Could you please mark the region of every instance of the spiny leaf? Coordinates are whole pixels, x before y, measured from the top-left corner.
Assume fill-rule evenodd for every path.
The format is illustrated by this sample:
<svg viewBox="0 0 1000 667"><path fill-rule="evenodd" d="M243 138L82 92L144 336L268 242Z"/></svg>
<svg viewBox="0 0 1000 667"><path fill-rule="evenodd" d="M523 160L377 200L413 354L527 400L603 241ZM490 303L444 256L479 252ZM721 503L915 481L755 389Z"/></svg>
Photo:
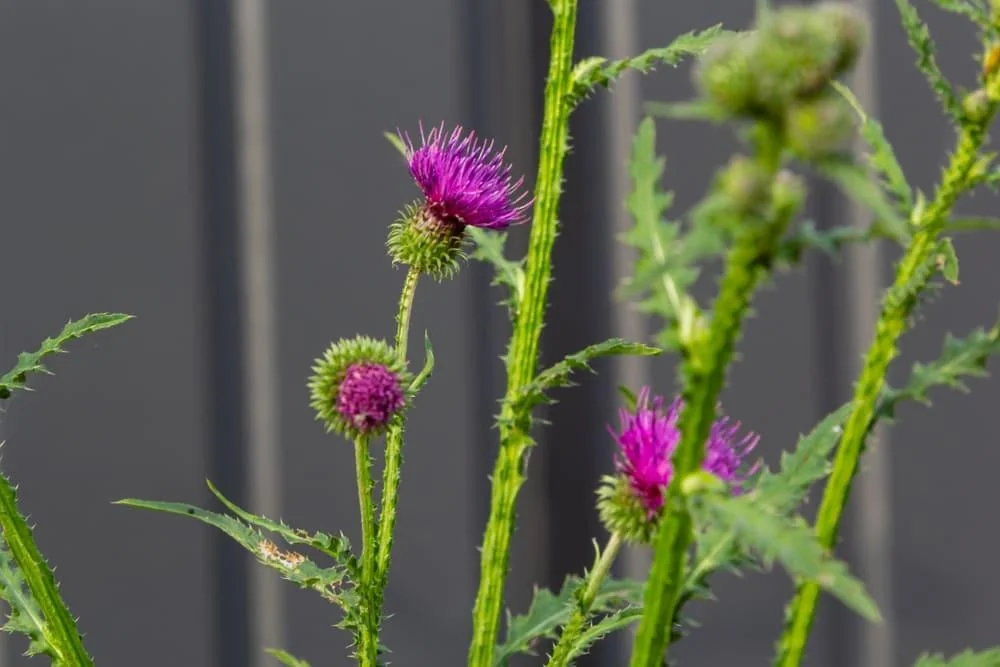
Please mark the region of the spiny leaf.
<svg viewBox="0 0 1000 667"><path fill-rule="evenodd" d="M347 581L348 569L339 564L323 569L299 553L282 551L274 544L262 536L260 532L237 518L212 512L184 503L163 502L134 499L117 500L119 504L195 518L222 531L255 556L259 562L278 571L281 576L303 588L315 590L324 598L347 609L353 606L354 596L340 587Z"/></svg>
<svg viewBox="0 0 1000 667"><path fill-rule="evenodd" d="M64 352L62 346L72 340L87 334L118 325L133 318L129 315L114 313L98 313L88 315L81 319L69 322L57 336L45 339L38 350L34 352L24 352L19 355L15 367L0 378L0 399L8 399L13 391L25 389L27 376L31 374L52 374L41 362L43 358L49 355Z"/></svg>
<svg viewBox="0 0 1000 667"><path fill-rule="evenodd" d="M613 632L623 629L640 620L642 616L642 607L630 606L612 612L584 629L573 644L570 653L570 659L576 658L587 653L594 644Z"/></svg>
<svg viewBox="0 0 1000 667"><path fill-rule="evenodd" d="M868 620L877 621L881 618L877 607L865 591L862 583L851 575L843 563L832 558L819 543L811 527L800 517L789 517L778 515L755 505L749 496L731 497L714 494L702 494L693 501L693 516L702 522L706 518L733 533L738 543L757 552L767 567L777 560L795 579L813 581Z"/></svg>
<svg viewBox="0 0 1000 667"><path fill-rule="evenodd" d="M984 29L991 29L991 22L988 12L981 2L974 0L932 0L936 5L945 10L966 17Z"/></svg>
<svg viewBox="0 0 1000 667"><path fill-rule="evenodd" d="M537 589L526 614L515 616L508 614L507 631L504 641L495 649L493 666L500 667L506 665L510 657L519 653L534 655L536 646L542 640L556 638L556 630L569 620L575 608L575 595L584 582L580 577L569 576L557 595L544 588ZM628 608L641 604L643 593L643 583L632 580L608 578L603 582L592 606L592 612L596 614Z"/></svg>
<svg viewBox="0 0 1000 667"><path fill-rule="evenodd" d="M638 305L640 310L660 316L664 320L663 333L657 339L664 346L673 347L695 329L703 319L700 308L687 291L698 277L697 262L705 257L718 253L724 244L720 227L713 224L698 224L698 218L684 237L679 222L665 220L664 215L672 200L672 194L660 190L660 183L666 162L656 154L655 123L647 117L639 126L634 139L629 169L634 186L625 203L636 224L621 238L624 243L636 249L637 256L632 277L626 279L621 288L627 298L642 298Z"/></svg>
<svg viewBox="0 0 1000 667"><path fill-rule="evenodd" d="M11 582L17 586L19 578L24 580L36 609L26 600L20 601L21 607L18 611L24 614L39 612L44 621L42 627L42 639L33 639L28 651L43 651L53 656L53 663L61 667L93 667L93 661L83 645L82 638L75 621L59 592L59 587L51 569L38 549L27 521L18 509L16 491L8 479L0 473L0 526L7 549L17 567L18 575ZM15 591L11 589L9 601L17 598Z"/></svg>
<svg viewBox="0 0 1000 667"><path fill-rule="evenodd" d="M915 667L1000 667L1000 646L984 652L978 653L968 650L949 659L940 654L924 654L918 660Z"/></svg>
<svg viewBox="0 0 1000 667"><path fill-rule="evenodd" d="M795 449L781 453L779 471L774 473L764 469L758 478L750 495L754 497L754 502L777 514L786 514L795 510L804 500L811 486L828 475L830 466L829 459L839 440L844 422L851 412L852 404L848 402L827 416L808 434L800 438Z"/></svg>
<svg viewBox="0 0 1000 667"><path fill-rule="evenodd" d="M906 384L900 389L886 387L878 404L876 414L878 418L893 418L897 404L903 400L910 400L930 405L930 400L927 393L934 386L945 386L961 391L968 391L962 379L969 377L983 377L987 375L986 366L991 356L1000 353L1000 320L990 329L977 328L963 338L957 338L949 334L945 339L941 356L936 360L927 364L915 363Z"/></svg>
<svg viewBox="0 0 1000 667"><path fill-rule="evenodd" d="M920 18L916 10L908 0L895 0L910 44L917 56L917 67L925 76L934 92L942 104L946 112L955 122L959 122L964 116L960 103L953 89L941 71L934 57L935 47L928 28Z"/></svg>
<svg viewBox="0 0 1000 667"><path fill-rule="evenodd" d="M940 240L937 256L937 260L938 266L944 278L949 282L955 285L959 284L959 261L953 244L950 238L944 238Z"/></svg>
<svg viewBox="0 0 1000 667"><path fill-rule="evenodd" d="M783 265L797 265L808 250L817 250L826 254L833 256L844 246L851 243L864 243L880 237L879 231L873 227L863 228L848 226L840 226L823 230L817 229L812 221L804 221L795 231L783 239L775 256L776 263Z"/></svg>
<svg viewBox="0 0 1000 667"><path fill-rule="evenodd" d="M689 101L673 102L648 102L644 104L644 110L649 116L675 120L694 120L710 122L716 124L724 122L729 116L726 111L707 100L698 99Z"/></svg>
<svg viewBox="0 0 1000 667"><path fill-rule="evenodd" d="M523 268L524 260L512 261L506 258L505 253L506 233L496 232L470 227L465 230L476 246L475 251L471 254L471 258L492 264L495 270L495 277L491 284L495 286L505 286L509 289L507 297L501 302L507 306L512 320L516 319L516 309L522 297L525 285L525 276Z"/></svg>
<svg viewBox="0 0 1000 667"><path fill-rule="evenodd" d="M266 652L276 658L280 663L289 667L310 667L309 663L293 656L284 650L276 649L265 649Z"/></svg>
<svg viewBox="0 0 1000 667"><path fill-rule="evenodd" d="M626 71L631 70L647 72L658 64L676 66L684 57L703 53L717 38L726 33L722 29L720 24L699 32L694 31L681 35L666 47L650 49L635 57L612 61L599 57L586 58L575 66L571 75L571 90L569 97L571 103L576 104L598 86L607 88Z"/></svg>
<svg viewBox="0 0 1000 667"><path fill-rule="evenodd" d="M420 372L411 383L410 387L410 391L415 392L421 388L430 377L433 371L435 360L428 332L425 331L425 362L424 366Z"/></svg>
<svg viewBox="0 0 1000 667"><path fill-rule="evenodd" d="M875 217L880 233L902 244L906 242L912 234L908 221L902 217L877 184L872 182L865 168L842 156L824 160L817 165L819 173L837 185L848 197L870 210Z"/></svg>
<svg viewBox="0 0 1000 667"><path fill-rule="evenodd" d="M28 637L29 643L25 655L45 654L54 659L60 656L51 646L47 638L51 633L51 629L45 621L41 609L27 588L27 585L5 544L0 544L0 596L8 603L10 610L7 623L1 629L11 633L20 633Z"/></svg>
<svg viewBox="0 0 1000 667"><path fill-rule="evenodd" d="M880 123L869 117L850 89L839 82L833 82L834 87L851 104L861 121L861 135L872 151L867 157L869 163L880 177L890 193L898 199L904 211L909 211L913 206L913 197L912 190Z"/></svg>
<svg viewBox="0 0 1000 667"><path fill-rule="evenodd" d="M241 520L261 530L277 534L289 545L304 545L309 546L326 555L345 568L352 577L359 578L358 562L352 553L350 543L345 535L334 536L321 532L310 533L306 531L292 528L283 522L271 520L265 517L253 514L241 508L223 495L211 481L206 480L207 486L220 502Z"/></svg>
<svg viewBox="0 0 1000 667"><path fill-rule="evenodd" d="M1000 219L987 217L957 217L946 221L943 231L947 233L974 231L1000 231Z"/></svg>
<svg viewBox="0 0 1000 667"><path fill-rule="evenodd" d="M602 357L623 355L654 356L661 353L661 349L643 344L614 338L587 347L580 351L566 356L563 360L540 372L533 381L524 386L514 400L514 413L521 414L535 406L549 401L546 396L546 392L554 388L572 386L570 377L573 372L583 370L591 370L590 363L594 360Z"/></svg>

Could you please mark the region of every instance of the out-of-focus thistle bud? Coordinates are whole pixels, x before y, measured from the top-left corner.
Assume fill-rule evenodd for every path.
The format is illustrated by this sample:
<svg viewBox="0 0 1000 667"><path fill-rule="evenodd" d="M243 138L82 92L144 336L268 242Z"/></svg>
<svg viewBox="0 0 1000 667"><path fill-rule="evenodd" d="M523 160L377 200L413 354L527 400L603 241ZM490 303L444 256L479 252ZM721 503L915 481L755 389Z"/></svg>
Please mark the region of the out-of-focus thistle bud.
<svg viewBox="0 0 1000 667"><path fill-rule="evenodd" d="M1000 68L1000 43L995 43L989 47L984 55L983 60L982 74L984 79L988 79L997 73Z"/></svg>
<svg viewBox="0 0 1000 667"><path fill-rule="evenodd" d="M840 150L853 133L855 121L855 117L849 105L841 96L830 91L818 97L797 101L788 108L785 118L785 127L788 146L799 158L810 161L818 160Z"/></svg>
<svg viewBox="0 0 1000 667"><path fill-rule="evenodd" d="M806 199L807 189L804 180L798 175L787 170L782 170L776 176L771 188L771 201L775 212L780 215L792 215L801 209Z"/></svg>
<svg viewBox="0 0 1000 667"><path fill-rule="evenodd" d="M978 89L966 95L962 102L962 107L966 118L970 121L978 123L984 121L989 115L992 103L985 89Z"/></svg>
<svg viewBox="0 0 1000 667"><path fill-rule="evenodd" d="M811 97L822 92L830 82L854 63L868 33L862 15L847 4L829 2L816 6L786 7L769 14L758 30L753 67L759 82L758 89L759 101L775 111L781 111L791 99Z"/></svg>
<svg viewBox="0 0 1000 667"><path fill-rule="evenodd" d="M990 19L994 27L995 28L1000 29L1000 0L990 0Z"/></svg>
<svg viewBox="0 0 1000 667"><path fill-rule="evenodd" d="M695 84L703 95L721 109L735 116L751 114L756 104L756 82L750 58L753 48L754 35L750 33L738 33L721 37L701 58L693 71Z"/></svg>
<svg viewBox="0 0 1000 667"><path fill-rule="evenodd" d="M743 215L759 210L768 202L769 176L760 164L745 156L737 155L732 158L730 162L719 175L717 183L720 191L724 194L731 204L733 212Z"/></svg>

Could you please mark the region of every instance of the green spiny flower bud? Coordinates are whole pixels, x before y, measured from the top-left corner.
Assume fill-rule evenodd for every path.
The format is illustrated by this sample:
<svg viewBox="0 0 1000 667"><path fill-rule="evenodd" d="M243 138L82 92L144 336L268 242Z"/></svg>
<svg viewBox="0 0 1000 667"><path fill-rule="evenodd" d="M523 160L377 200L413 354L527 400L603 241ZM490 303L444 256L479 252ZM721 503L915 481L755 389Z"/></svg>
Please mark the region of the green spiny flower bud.
<svg viewBox="0 0 1000 667"><path fill-rule="evenodd" d="M860 45L859 31L847 12L833 9L834 3L827 3L821 12L814 7L785 7L770 14L758 31L753 66L759 80L758 93L760 103L775 111L781 111L792 99L809 97L820 93L833 78L852 62Z"/></svg>
<svg viewBox="0 0 1000 667"><path fill-rule="evenodd" d="M315 362L309 383L311 406L316 410L318 419L324 422L328 431L333 431L351 439L376 436L384 432L394 418L404 410L412 397L409 387L411 379L404 360L386 342L365 337L357 337L353 339L339 341L331 345L322 357Z"/></svg>
<svg viewBox="0 0 1000 667"><path fill-rule="evenodd" d="M776 176L771 189L771 201L775 211L783 215L791 215L800 210L805 202L807 190L804 180L798 175L786 170L782 170Z"/></svg>
<svg viewBox="0 0 1000 667"><path fill-rule="evenodd" d="M720 108L733 115L744 115L752 113L756 102L756 83L749 56L752 51L753 33L738 33L721 38L704 54L693 71L695 84L702 94Z"/></svg>
<svg viewBox="0 0 1000 667"><path fill-rule="evenodd" d="M389 253L394 264L402 264L413 268L439 281L452 277L459 269L465 255L462 249L465 239L465 226L446 220L442 220L428 212L426 207L416 203L407 207L396 222L391 225L387 242Z"/></svg>
<svg viewBox="0 0 1000 667"><path fill-rule="evenodd" d="M962 107L967 119L973 122L982 122L989 116L991 105L992 104L986 91L981 88L966 95L962 102Z"/></svg>
<svg viewBox="0 0 1000 667"><path fill-rule="evenodd" d="M729 164L722 170L717 181L720 191L725 195L732 205L733 212L743 215L760 210L768 201L769 176L760 164L745 156L738 155L733 157Z"/></svg>
<svg viewBox="0 0 1000 667"><path fill-rule="evenodd" d="M634 544L651 545L656 532L660 511L651 516L640 496L636 495L625 476L618 475L614 476L604 476L597 491L598 500L597 507L600 519L607 530L613 534L618 533L626 540Z"/></svg>
<svg viewBox="0 0 1000 667"><path fill-rule="evenodd" d="M869 28L865 15L853 5L842 2L823 2L812 7L835 35L839 54L833 65L832 75L837 76L849 70L856 62L868 39Z"/></svg>
<svg viewBox="0 0 1000 667"><path fill-rule="evenodd" d="M802 159L812 161L825 157L839 150L851 135L854 129L855 117L849 105L841 96L829 92L821 96L796 102L788 108L785 118L785 128L788 145L795 154Z"/></svg>

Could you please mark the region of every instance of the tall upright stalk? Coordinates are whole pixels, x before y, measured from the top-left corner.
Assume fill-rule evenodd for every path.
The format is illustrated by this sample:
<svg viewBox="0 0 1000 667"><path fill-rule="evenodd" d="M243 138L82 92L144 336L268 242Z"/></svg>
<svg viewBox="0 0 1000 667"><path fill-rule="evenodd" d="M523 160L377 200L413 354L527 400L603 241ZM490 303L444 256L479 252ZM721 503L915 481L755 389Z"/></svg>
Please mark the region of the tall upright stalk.
<svg viewBox="0 0 1000 667"><path fill-rule="evenodd" d="M937 250L940 235L958 197L972 186L987 128L995 114L997 102L990 102L986 111L979 119L967 121L961 128L957 144L932 201L915 221L917 230L898 265L893 284L888 290L852 401L853 409L847 420L817 515L816 530L820 543L827 548L833 547L870 426L890 362L898 353L898 339L905 332L910 314L925 284L918 284L919 275ZM779 642L775 666L796 667L801 664L817 606L820 590L816 583L799 584L789 608L785 630ZM993 76L992 88L1000 88L1000 77ZM990 97L997 100L1000 90L992 90Z"/></svg>
<svg viewBox="0 0 1000 667"><path fill-rule="evenodd" d="M531 443L529 434L530 420L527 415L513 414L512 404L520 389L530 382L535 372L551 270L551 255L557 231L557 213L561 191L562 167L567 150L569 117L573 106L570 97L572 63L578 0L549 0L554 22L550 39L550 61L544 97L544 107L532 224L527 257L525 288L519 306L507 360L507 388L501 413L500 448L492 478L491 506L482 546L480 581L474 609L473 630L468 663L469 667L491 667L496 637L500 620L517 496L523 481L524 454Z"/></svg>

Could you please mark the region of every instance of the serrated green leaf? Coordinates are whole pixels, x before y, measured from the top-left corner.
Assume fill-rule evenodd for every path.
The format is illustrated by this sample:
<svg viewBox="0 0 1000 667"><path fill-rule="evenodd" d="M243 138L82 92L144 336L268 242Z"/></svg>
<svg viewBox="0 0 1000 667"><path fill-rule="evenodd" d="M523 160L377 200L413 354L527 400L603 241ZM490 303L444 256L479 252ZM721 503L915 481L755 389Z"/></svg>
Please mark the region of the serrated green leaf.
<svg viewBox="0 0 1000 667"><path fill-rule="evenodd" d="M846 157L835 157L824 160L816 165L820 174L837 185L846 196L868 209L874 216L880 233L904 245L913 234L909 222L901 216L896 208L888 199L879 186L870 179L866 169Z"/></svg>
<svg viewBox="0 0 1000 667"><path fill-rule="evenodd" d="M779 471L773 473L764 468L750 493L756 502L774 513L783 515L793 511L804 501L811 486L828 475L830 466L830 455L835 449L841 435L843 423L851 412L852 404L847 403L828 415L806 435L802 436L793 450L781 452Z"/></svg>
<svg viewBox="0 0 1000 667"><path fill-rule="evenodd" d="M512 321L516 319L517 314L516 309L523 295L525 284L525 274L523 268L524 260L514 261L507 259L505 253L506 233L496 232L481 229L469 226L466 232L477 248L470 254L471 258L491 264L495 271L495 276L491 284L495 286L506 286L508 290L507 296L501 303L507 306Z"/></svg>
<svg viewBox="0 0 1000 667"><path fill-rule="evenodd" d="M275 521L249 512L241 508L223 495L211 481L206 480L206 484L212 493L224 506L245 523L256 527L261 530L273 533L281 537L286 544L308 546L328 556L345 568L350 576L357 579L361 576L356 558L352 553L349 540L343 534L336 536L321 532L310 532L299 529L294 529L281 521Z"/></svg>
<svg viewBox="0 0 1000 667"><path fill-rule="evenodd" d="M265 649L266 653L276 658L280 663L289 667L310 667L309 663L293 656L284 650L276 649Z"/></svg>
<svg viewBox="0 0 1000 667"><path fill-rule="evenodd" d="M917 55L917 67L922 72L947 113L955 122L959 122L964 116L961 105L953 89L941 71L934 56L935 48L929 30L909 0L895 0L910 45Z"/></svg>
<svg viewBox="0 0 1000 667"><path fill-rule="evenodd" d="M322 568L300 553L282 551L272 542L264 538L259 531L237 518L209 511L184 503L150 501L135 499L125 499L116 502L124 505L190 517L221 530L257 558L259 562L278 571L282 577L304 588L313 590L329 601L342 606L348 612L353 606L354 598L341 588L348 580L348 569L340 563L328 568Z"/></svg>
<svg viewBox="0 0 1000 667"><path fill-rule="evenodd" d="M416 392L425 384L432 374L435 361L434 355L429 336L429 333L425 331L425 338L424 342L425 354L425 362L424 366L420 372L411 383L410 388L410 392Z"/></svg>
<svg viewBox="0 0 1000 667"><path fill-rule="evenodd" d="M612 61L599 57L586 58L574 66L571 76L571 90L569 98L571 104L576 104L598 86L607 88L625 72L631 70L645 73L660 63L674 67L686 57L703 53L717 38L726 33L719 24L702 31L694 31L681 35L673 40L671 44L665 47L650 49L635 57Z"/></svg>
<svg viewBox="0 0 1000 667"><path fill-rule="evenodd" d="M54 659L60 657L49 642L48 637L52 631L45 621L40 607L33 597L11 554L5 544L0 544L0 597L6 601L10 609L7 622L2 629L7 632L23 634L30 640L25 655L45 654Z"/></svg>
<svg viewBox="0 0 1000 667"><path fill-rule="evenodd" d="M928 391L935 386L944 386L961 391L968 391L962 379L973 377L983 377L987 375L986 366L991 356L1000 353L1000 320L990 329L977 328L964 338L956 338L950 334L946 336L941 356L936 360L927 364L915 363L906 384L900 389L886 387L879 401L876 411L877 418L893 418L896 405L904 399L930 405Z"/></svg>
<svg viewBox="0 0 1000 667"><path fill-rule="evenodd" d="M698 521L710 520L734 535L737 543L756 552L767 567L777 560L795 579L814 582L868 620L879 621L881 617L876 605L866 592L862 583L849 574L846 565L830 556L818 541L811 527L800 516L788 517L775 514L767 509L756 506L750 496L734 497L712 494L702 494L693 501L693 516Z"/></svg>
<svg viewBox="0 0 1000 667"><path fill-rule="evenodd" d="M8 399L13 391L27 389L26 384L27 376L34 374L51 374L49 370L42 364L42 360L47 356L63 352L62 346L71 341L87 334L112 327L129 320L133 316L116 313L97 313L88 315L78 320L69 322L57 336L44 339L39 349L33 352L24 352L19 355L15 367L0 378L0 399Z"/></svg>
<svg viewBox="0 0 1000 667"><path fill-rule="evenodd" d="M861 120L861 135L868 145L871 151L867 158L870 165L879 176L891 194L897 198L904 210L908 212L913 206L913 193L891 145L885 135L881 123L869 117L851 90L840 82L833 82L834 88L847 100Z"/></svg>
<svg viewBox="0 0 1000 667"><path fill-rule="evenodd" d="M533 381L524 386L514 400L513 405L515 414L521 414L540 404L550 402L545 393L554 388L572 386L570 378L575 371L591 370L590 363L596 359L611 356L629 355L640 356L654 356L660 354L662 350L648 345L626 341L622 339L614 338L587 347L578 352L568 355L561 361L540 372Z"/></svg>
<svg viewBox="0 0 1000 667"><path fill-rule="evenodd" d="M676 102L648 102L644 104L644 112L650 116L673 120L691 120L704 121L716 124L726 121L730 116L727 112L710 101L701 99Z"/></svg>
<svg viewBox="0 0 1000 667"><path fill-rule="evenodd" d="M778 264L794 266L801 262L806 252L810 250L817 250L832 257L849 243L864 243L880 237L879 231L873 227L862 228L845 225L823 230L817 229L812 221L805 221L792 233L783 239L775 255L775 260Z"/></svg>
<svg viewBox="0 0 1000 667"><path fill-rule="evenodd" d="M956 251L950 238L945 238L939 241L939 245L937 253L937 263L942 274L947 281L955 285L959 284L959 263Z"/></svg>
<svg viewBox="0 0 1000 667"><path fill-rule="evenodd" d="M640 620L642 616L642 607L629 606L615 611L607 615L585 628L573 643L570 652L570 659L575 659L587 653L594 644L613 632L626 628Z"/></svg>
<svg viewBox="0 0 1000 667"><path fill-rule="evenodd" d="M942 229L944 233L987 231L1000 231L1000 219L987 217L956 217L947 221Z"/></svg>
<svg viewBox="0 0 1000 667"><path fill-rule="evenodd" d="M969 19L984 29L991 29L991 22L988 12L981 2L974 0L930 0L942 9L965 17Z"/></svg>
<svg viewBox="0 0 1000 667"><path fill-rule="evenodd" d="M926 654L921 656L914 667L1000 667L1000 646L984 652L978 653L968 650L949 659L940 654Z"/></svg>
<svg viewBox="0 0 1000 667"><path fill-rule="evenodd" d="M545 639L556 639L556 630L569 620L575 608L575 595L584 582L580 577L569 576L557 595L544 588L537 588L527 613L523 615L512 616L508 613L507 631L504 641L495 649L493 667L502 667L506 665L510 657L516 654L535 655L536 645ZM631 608L641 604L644 583L632 580L608 578L603 581L591 609L595 614Z"/></svg>

